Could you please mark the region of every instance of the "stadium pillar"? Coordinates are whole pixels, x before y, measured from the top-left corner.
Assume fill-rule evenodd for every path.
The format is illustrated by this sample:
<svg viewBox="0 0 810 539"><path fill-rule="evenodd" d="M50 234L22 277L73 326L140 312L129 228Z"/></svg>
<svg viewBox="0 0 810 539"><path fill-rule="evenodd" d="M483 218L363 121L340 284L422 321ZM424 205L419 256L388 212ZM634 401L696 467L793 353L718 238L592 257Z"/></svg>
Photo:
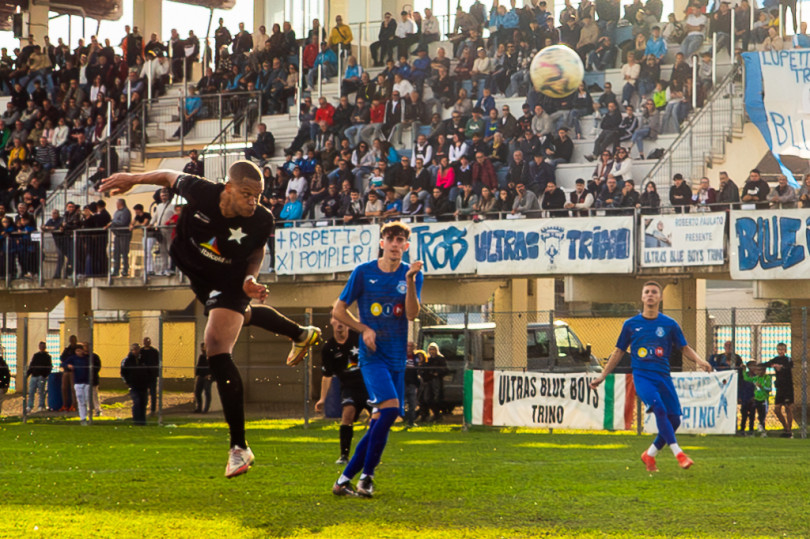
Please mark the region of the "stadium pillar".
<svg viewBox="0 0 810 539"><path fill-rule="evenodd" d="M269 21L282 23L277 20L277 12L283 17L284 3L277 0L255 0L253 3L253 33L257 32L260 26L264 25L269 35L271 31L271 24L268 24Z"/></svg>
<svg viewBox="0 0 810 539"><path fill-rule="evenodd" d="M65 297L64 310L64 328L62 338L63 344L66 344L69 336L75 334L80 341L85 341L90 340L90 327L89 320L92 315L91 296L89 289L76 289L76 296L69 296Z"/></svg>
<svg viewBox="0 0 810 539"><path fill-rule="evenodd" d="M16 331L17 341L17 370L15 378L16 382L17 392L22 393L25 380L25 373L22 368L25 358L26 364L30 363L31 356L38 350L38 343L41 341L46 341L48 329L48 313L17 313L17 327ZM25 321L27 318L27 333L25 329L26 325Z"/></svg>
<svg viewBox="0 0 810 539"><path fill-rule="evenodd" d="M704 279L679 278L665 284L663 296L663 312L677 321L681 326L689 345L693 347L699 356L706 358L713 352L706 345L705 302L706 284ZM683 371L691 371L696 369L695 363L684 358Z"/></svg>
<svg viewBox="0 0 810 539"><path fill-rule="evenodd" d="M162 0L133 0L133 25L138 27L142 36L144 36L145 41L149 40L152 33L158 34L158 40L162 40Z"/></svg>
<svg viewBox="0 0 810 539"><path fill-rule="evenodd" d="M809 394L810 390L804 390L810 380L810 375L803 369L802 365L805 354L810 354L810 343L804 343L805 335L810 335L810 328L805 329L803 326L804 322L803 309L807 309L807 319L810 319L810 300L804 299L790 299L791 344L790 355L793 360L793 367L792 371L794 387L794 417L797 424L801 427L802 416L803 396ZM761 358L765 360L770 358Z"/></svg>
<svg viewBox="0 0 810 539"><path fill-rule="evenodd" d="M496 329L495 334L495 368L525 368L527 364L527 321L530 307L533 316L535 305L530 306L529 281L525 279L510 279L506 284L496 289L494 303Z"/></svg>
<svg viewBox="0 0 810 539"><path fill-rule="evenodd" d="M44 37L49 33L49 0L41 0L34 3L29 3L28 18L28 25L24 28L23 33L26 38L28 34L33 34L35 39L35 43L42 45L44 42ZM52 42L57 41L53 38ZM25 40L21 41L26 44Z"/></svg>
<svg viewBox="0 0 810 539"><path fill-rule="evenodd" d="M553 278L548 278L544 279L535 279L535 294L536 303L535 307L538 312L547 312L555 309L555 294L556 290L555 286L556 280Z"/></svg>

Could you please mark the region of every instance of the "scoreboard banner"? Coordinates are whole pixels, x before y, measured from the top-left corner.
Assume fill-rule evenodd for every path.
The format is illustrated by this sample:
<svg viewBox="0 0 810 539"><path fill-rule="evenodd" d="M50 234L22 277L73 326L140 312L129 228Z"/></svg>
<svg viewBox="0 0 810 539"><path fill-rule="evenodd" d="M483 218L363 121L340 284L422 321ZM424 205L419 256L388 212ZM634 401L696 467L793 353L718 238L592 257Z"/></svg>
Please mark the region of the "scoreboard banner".
<svg viewBox="0 0 810 539"><path fill-rule="evenodd" d="M726 218L725 212L707 212L686 214L642 216L640 236L640 255L639 266L644 267L668 267L724 265L724 233Z"/></svg>
<svg viewBox="0 0 810 539"><path fill-rule="evenodd" d="M737 393L737 372L733 370L708 373L707 372L672 373L673 382L682 408L681 424L677 432L695 434L736 434ZM648 433L657 433L655 418L651 412L644 415L644 431Z"/></svg>
<svg viewBox="0 0 810 539"><path fill-rule="evenodd" d="M594 391L587 383L596 376L592 373L559 374L530 372L467 370L465 374L464 399L465 423L477 425L601 430L628 430L632 428L635 408L635 390L631 374L612 374Z"/></svg>
<svg viewBox="0 0 810 539"><path fill-rule="evenodd" d="M729 268L732 279L754 280L806 279L810 268L810 240L808 236L807 224L810 220L810 209L774 209L753 211L732 211L730 219L729 244Z"/></svg>

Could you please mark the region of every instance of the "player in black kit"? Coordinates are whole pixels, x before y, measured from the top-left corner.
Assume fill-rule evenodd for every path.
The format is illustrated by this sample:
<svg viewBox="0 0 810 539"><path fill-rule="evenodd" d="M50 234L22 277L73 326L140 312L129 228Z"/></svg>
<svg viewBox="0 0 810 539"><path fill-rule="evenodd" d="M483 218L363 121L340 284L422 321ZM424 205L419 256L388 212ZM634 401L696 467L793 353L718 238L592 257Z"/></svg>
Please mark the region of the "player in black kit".
<svg viewBox="0 0 810 539"><path fill-rule="evenodd" d="M230 478L247 472L255 458L245 439L244 391L241 377L231 355L242 326L253 325L290 338L294 342L286 360L288 365L296 365L321 335L317 328L300 326L269 306L250 303L253 298L262 302L268 297L267 287L257 282L267 239L273 233L274 221L272 214L258 202L264 187L262 174L253 162L239 161L230 166L227 183L215 183L199 177L166 170L161 170L140 174L118 173L104 180L100 189L113 195L128 191L132 186L144 184L162 186L185 198L187 203L177 225L176 236L171 245L170 253L177 266L188 277L196 297L204 304L207 321L204 338L210 371L217 383L224 414L230 430L230 450L225 475Z"/></svg>
<svg viewBox="0 0 810 539"><path fill-rule="evenodd" d="M340 429L340 457L335 464L347 464L350 453L353 430L353 424L358 418L364 408L371 411L368 401L368 395L358 363L359 357L359 334L332 317L330 322L334 331L334 336L326 341L321 350L323 375L320 400L315 404L315 411L322 411L326 397L330 388L333 376L337 376L341 385L341 395L342 413Z"/></svg>

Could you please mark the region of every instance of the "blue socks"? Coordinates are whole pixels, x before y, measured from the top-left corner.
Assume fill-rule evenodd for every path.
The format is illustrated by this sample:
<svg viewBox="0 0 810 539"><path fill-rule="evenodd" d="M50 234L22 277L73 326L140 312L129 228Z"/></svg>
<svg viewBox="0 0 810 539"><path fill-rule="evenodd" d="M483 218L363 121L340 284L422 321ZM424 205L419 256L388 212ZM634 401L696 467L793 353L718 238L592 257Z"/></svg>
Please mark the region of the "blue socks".
<svg viewBox="0 0 810 539"><path fill-rule="evenodd" d="M677 443L675 436L675 431L680 425L680 416L672 414L667 414L664 408L659 403L653 403L652 410L656 418L656 422L658 430L658 434L653 442L656 448L661 449L665 446Z"/></svg>
<svg viewBox="0 0 810 539"><path fill-rule="evenodd" d="M373 476L375 468L379 464L391 427L399 415L399 407L380 409L379 418L371 421L369 429L357 445L353 456L341 476L351 479L362 469L364 475Z"/></svg>

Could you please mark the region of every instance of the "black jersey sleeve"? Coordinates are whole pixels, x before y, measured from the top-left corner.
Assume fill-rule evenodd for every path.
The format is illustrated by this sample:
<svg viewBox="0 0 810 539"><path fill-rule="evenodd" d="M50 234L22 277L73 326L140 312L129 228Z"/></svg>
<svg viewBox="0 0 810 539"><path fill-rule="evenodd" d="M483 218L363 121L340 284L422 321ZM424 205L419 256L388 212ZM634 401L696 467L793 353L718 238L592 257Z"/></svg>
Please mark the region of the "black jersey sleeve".
<svg viewBox="0 0 810 539"><path fill-rule="evenodd" d="M189 203L193 204L216 199L217 201L222 190L222 185L214 183L207 179L192 175L184 174L179 176L175 182L173 190L177 194L186 199Z"/></svg>

